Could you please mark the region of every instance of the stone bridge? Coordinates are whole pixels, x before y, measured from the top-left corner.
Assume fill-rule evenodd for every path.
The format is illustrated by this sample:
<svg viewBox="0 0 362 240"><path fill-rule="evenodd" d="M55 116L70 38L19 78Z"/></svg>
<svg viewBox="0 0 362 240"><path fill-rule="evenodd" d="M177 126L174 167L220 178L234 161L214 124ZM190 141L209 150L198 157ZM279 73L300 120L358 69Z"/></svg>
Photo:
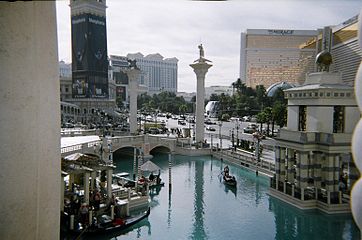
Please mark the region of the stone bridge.
<svg viewBox="0 0 362 240"><path fill-rule="evenodd" d="M130 147L134 148L134 147L142 149L145 157L150 156L150 152L154 149L158 147L163 147L168 149L171 153L175 152L177 143L176 139L164 137L156 136L147 135L127 136L107 137L101 138L94 136L95 138L85 141L61 147L61 156L63 157L77 152L96 155L105 161L112 160L112 153L122 148Z"/></svg>

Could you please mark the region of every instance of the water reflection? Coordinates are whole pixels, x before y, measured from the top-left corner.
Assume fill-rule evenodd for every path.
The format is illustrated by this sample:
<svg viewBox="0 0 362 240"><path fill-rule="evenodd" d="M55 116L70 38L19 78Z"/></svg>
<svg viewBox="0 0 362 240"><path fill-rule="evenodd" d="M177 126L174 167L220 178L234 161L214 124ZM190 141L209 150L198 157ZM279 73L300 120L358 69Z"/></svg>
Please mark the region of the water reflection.
<svg viewBox="0 0 362 240"><path fill-rule="evenodd" d="M172 196L167 186L168 180L168 154L158 154L153 157L153 162L162 168L161 177L166 184L163 188L153 190L151 194L151 213L148 218L131 228L106 237L92 239L108 239L117 235L117 239L139 239L158 240L181 239L272 239L359 239L359 231L351 216L344 217L324 215L317 212L304 212L273 198L268 195L268 179L262 176L256 177L254 172L250 172L233 165L229 165L231 173L236 176L238 183L237 188L227 188L218 178L226 163L214 158L204 157L189 157L176 155L172 160ZM133 166L133 158L116 158L117 172L132 172Z"/></svg>
<svg viewBox="0 0 362 240"><path fill-rule="evenodd" d="M135 231L137 232L137 238L141 238L142 236L142 232L147 229L147 235L150 236L151 236L152 232L151 229L151 225L147 218L145 219L140 222L124 230L120 231L116 231L112 232L102 233L102 235L87 235L82 237L81 239L93 240L106 239L118 239L116 238L122 235L127 235L127 234L132 232Z"/></svg>
<svg viewBox="0 0 362 240"><path fill-rule="evenodd" d="M276 240L283 239L332 239L359 239L358 229L350 230L356 227L349 215L338 215L334 217L321 213L315 210L303 211L288 205L283 204L280 200L270 197L269 200L269 209L274 213L276 233L275 238Z"/></svg>
<svg viewBox="0 0 362 240"><path fill-rule="evenodd" d="M204 198L204 161L195 161L195 181L194 202L194 210L193 229L191 235L191 239L207 239L207 235L204 228L204 201L203 196Z"/></svg>
<svg viewBox="0 0 362 240"><path fill-rule="evenodd" d="M234 194L235 198L237 197L237 188L232 186L227 186L229 185L224 184L224 189L226 193L229 193L230 192Z"/></svg>

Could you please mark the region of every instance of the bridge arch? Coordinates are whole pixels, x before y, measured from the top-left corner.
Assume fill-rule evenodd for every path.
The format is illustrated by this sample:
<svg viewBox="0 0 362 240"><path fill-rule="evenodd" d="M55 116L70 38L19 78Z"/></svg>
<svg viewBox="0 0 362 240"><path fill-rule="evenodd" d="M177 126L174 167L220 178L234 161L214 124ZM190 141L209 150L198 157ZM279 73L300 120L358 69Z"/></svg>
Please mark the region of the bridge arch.
<svg viewBox="0 0 362 240"><path fill-rule="evenodd" d="M152 146L152 148L150 150L150 154L152 155L157 152L166 153L170 153L172 151L170 147L168 145L162 144L157 144L159 145Z"/></svg>

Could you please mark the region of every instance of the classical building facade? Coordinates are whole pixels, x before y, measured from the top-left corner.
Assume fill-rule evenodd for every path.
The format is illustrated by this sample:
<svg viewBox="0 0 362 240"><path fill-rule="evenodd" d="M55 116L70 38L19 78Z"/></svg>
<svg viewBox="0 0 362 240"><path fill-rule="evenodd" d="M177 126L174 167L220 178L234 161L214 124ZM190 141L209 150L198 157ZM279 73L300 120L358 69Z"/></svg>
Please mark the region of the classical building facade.
<svg viewBox="0 0 362 240"><path fill-rule="evenodd" d="M319 72L309 74L305 82L302 86L284 90L285 96L288 100L288 114L287 127L281 129L276 141L276 174L272 181L270 194L302 209L309 209L316 208L328 213L336 213L349 212L349 194L353 184L358 179L359 174L353 162L351 151L351 140L353 130L360 117L354 94L354 89L343 82L340 73Z"/></svg>
<svg viewBox="0 0 362 240"><path fill-rule="evenodd" d="M163 56L158 53L154 54L150 54L146 56L140 53L136 53L134 54L128 54L126 58L137 61L137 65L142 71L138 82L141 84L147 85L149 95L157 94L163 91L167 91L177 93L178 65L178 58L163 58Z"/></svg>
<svg viewBox="0 0 362 240"><path fill-rule="evenodd" d="M258 85L263 85L267 88L271 85L278 82L284 82L295 83L299 85L303 83L307 72L314 72L314 63L315 49L300 49L300 45L313 38L317 37L317 31L313 30L291 30L269 29L247 29L246 32L241 33L240 64L240 79L249 87L255 88ZM302 62L301 59L309 59L309 61Z"/></svg>

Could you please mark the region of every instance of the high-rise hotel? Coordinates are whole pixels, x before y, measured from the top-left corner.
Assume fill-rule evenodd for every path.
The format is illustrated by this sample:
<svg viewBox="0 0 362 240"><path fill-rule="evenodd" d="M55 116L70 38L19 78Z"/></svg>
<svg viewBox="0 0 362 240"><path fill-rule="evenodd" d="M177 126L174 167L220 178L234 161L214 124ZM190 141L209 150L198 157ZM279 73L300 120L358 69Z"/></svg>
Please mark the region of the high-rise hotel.
<svg viewBox="0 0 362 240"><path fill-rule="evenodd" d="M146 56L140 53L136 53L134 54L128 54L127 57L129 59L136 60L138 66L142 71L146 75L141 75L142 79L139 79L139 84L148 84L148 95L157 94L164 91L172 92L176 93L177 91L178 59L174 57L172 58L163 58L163 56L158 53L154 54L150 54Z"/></svg>
<svg viewBox="0 0 362 240"><path fill-rule="evenodd" d="M358 15L357 15L335 26L326 27L322 30L319 31L317 38L313 38L309 39L306 43L301 45L301 50L305 51L308 49L312 50L314 49L317 53L323 50L327 50L331 53L333 61L330 67L330 72L338 72L341 74L343 82L351 86L353 86L357 71L360 63L362 59L362 52L358 45L358 30Z"/></svg>
<svg viewBox="0 0 362 240"><path fill-rule="evenodd" d="M300 84L304 82L306 73L314 71L314 65L315 49L300 49L300 45L317 36L318 32L315 30L291 30L269 29L247 29L246 32L241 33L240 68L240 79L248 86L254 88L258 85L262 85L266 88L275 83L280 82L286 82ZM310 59L310 61L303 61L300 59Z"/></svg>

